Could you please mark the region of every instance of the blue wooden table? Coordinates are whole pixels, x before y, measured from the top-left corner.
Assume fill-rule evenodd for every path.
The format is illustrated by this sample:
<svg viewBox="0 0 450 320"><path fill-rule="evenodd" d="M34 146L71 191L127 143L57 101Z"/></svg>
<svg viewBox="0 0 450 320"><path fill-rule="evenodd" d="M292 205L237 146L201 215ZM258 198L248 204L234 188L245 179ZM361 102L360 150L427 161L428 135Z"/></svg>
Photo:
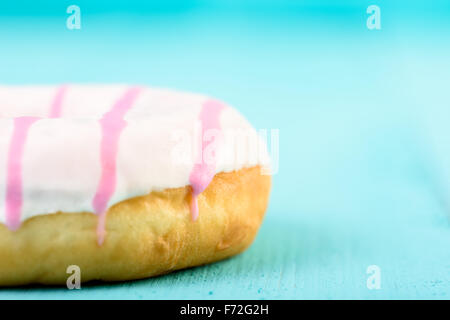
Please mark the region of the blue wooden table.
<svg viewBox="0 0 450 320"><path fill-rule="evenodd" d="M436 8L428 8L425 3L403 7L379 1L382 12L382 30L366 29L366 6L350 2L337 6L326 0L303 6L245 1L246 5L228 6L219 0L208 6L185 1L176 8L155 5L133 10L134 1L119 1L117 7L105 8L91 1L78 1L82 11L82 30L67 30L65 7L45 0L45 7L0 7L0 83L133 82L203 92L228 101L242 111L257 128L280 129L280 171L274 176L271 203L258 237L248 251L228 260L151 279L113 284L86 285L76 292L61 288L35 287L0 289L0 299L172 299L384 299L401 298L450 299L450 153L450 94L448 88L450 81L450 10L438 1ZM379 282L379 287L372 282L374 275Z"/></svg>

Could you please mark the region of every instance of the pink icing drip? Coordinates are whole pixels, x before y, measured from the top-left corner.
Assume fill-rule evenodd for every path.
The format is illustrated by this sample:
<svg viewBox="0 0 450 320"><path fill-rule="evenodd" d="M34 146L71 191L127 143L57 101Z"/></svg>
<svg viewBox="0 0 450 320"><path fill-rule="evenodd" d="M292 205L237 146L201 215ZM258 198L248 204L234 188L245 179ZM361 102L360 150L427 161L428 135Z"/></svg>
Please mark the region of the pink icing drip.
<svg viewBox="0 0 450 320"><path fill-rule="evenodd" d="M67 85L62 85L64 86L59 87L57 91L51 107L50 113L49 114L49 118L58 118L61 116L62 112L62 105L63 99L68 87Z"/></svg>
<svg viewBox="0 0 450 320"><path fill-rule="evenodd" d="M6 224L10 230L17 230L21 224L20 220L23 203L23 192L22 169L23 155L29 130L33 123L41 119L37 117L18 117L14 119L14 126L12 138L10 144L8 155L6 193ZM68 86L63 86L59 88L53 101L49 117L53 118L58 117L61 115L62 102Z"/></svg>
<svg viewBox="0 0 450 320"><path fill-rule="evenodd" d="M115 104L109 112L105 113L101 120L99 121L102 129L102 136L100 152L101 167L102 173L92 204L95 212L98 216L97 235L98 244L102 246L106 234L105 227L105 222L108 203L114 192L116 187L116 161L118 150L118 146L120 135L123 130L126 126L126 121L123 119L127 111L132 108L133 104L141 89L137 87L133 87L128 90Z"/></svg>
<svg viewBox="0 0 450 320"><path fill-rule="evenodd" d="M12 138L9 149L8 156L7 172L6 193L6 224L10 230L16 231L20 226L20 218L23 201L22 188L22 160L29 129L33 123L40 119L36 117L19 117L14 119L14 126Z"/></svg>
<svg viewBox="0 0 450 320"><path fill-rule="evenodd" d="M203 142L204 134L209 130L220 130L220 116L221 112L225 107L221 102L214 100L208 100L203 104L199 119L201 121L202 133L201 132L202 140L202 144L201 151L199 155L199 159L194 166L190 174L190 182L192 189L192 197L190 209L191 209L192 220L195 221L198 217L199 213L198 202L198 195L202 193L205 190L212 180L215 174L216 164L216 157L213 159L205 159L205 151L213 141Z"/></svg>

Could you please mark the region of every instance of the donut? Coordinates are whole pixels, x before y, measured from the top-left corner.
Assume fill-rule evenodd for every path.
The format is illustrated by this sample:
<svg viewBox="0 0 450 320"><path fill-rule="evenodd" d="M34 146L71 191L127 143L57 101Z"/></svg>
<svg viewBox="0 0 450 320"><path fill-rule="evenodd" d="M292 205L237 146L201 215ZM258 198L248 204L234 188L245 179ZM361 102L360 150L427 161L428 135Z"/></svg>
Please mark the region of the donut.
<svg viewBox="0 0 450 320"><path fill-rule="evenodd" d="M57 285L67 284L69 266L78 266L82 281L121 281L145 278L217 261L238 254L247 248L256 236L268 204L271 183L269 158L265 140L237 110L223 102L204 95L143 86L115 85L71 85L56 86L0 86L0 286L15 286L35 283Z"/></svg>

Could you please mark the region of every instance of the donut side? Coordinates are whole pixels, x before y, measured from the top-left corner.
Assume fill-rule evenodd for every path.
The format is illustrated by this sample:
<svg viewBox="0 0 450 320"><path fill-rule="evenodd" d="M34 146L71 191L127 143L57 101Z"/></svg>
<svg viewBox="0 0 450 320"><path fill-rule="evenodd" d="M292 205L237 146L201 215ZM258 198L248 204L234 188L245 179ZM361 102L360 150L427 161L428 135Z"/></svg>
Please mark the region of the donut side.
<svg viewBox="0 0 450 320"><path fill-rule="evenodd" d="M78 265L81 270L81 281L85 282L93 280L116 281L139 279L158 275L184 268L196 266L220 260L242 252L251 244L261 224L268 202L270 187L270 176L261 175L259 166L231 172L216 174L209 186L198 196L199 218L193 223L190 213L190 203L192 191L190 186L165 190L126 200L111 207L107 213L106 224L106 238L102 246L97 246L96 235L97 216L89 212L79 213L68 213L64 212L35 216L25 221L18 231L11 231L4 225L0 223L0 286L24 285L33 283L48 284L65 284L69 276L66 272L68 265Z"/></svg>

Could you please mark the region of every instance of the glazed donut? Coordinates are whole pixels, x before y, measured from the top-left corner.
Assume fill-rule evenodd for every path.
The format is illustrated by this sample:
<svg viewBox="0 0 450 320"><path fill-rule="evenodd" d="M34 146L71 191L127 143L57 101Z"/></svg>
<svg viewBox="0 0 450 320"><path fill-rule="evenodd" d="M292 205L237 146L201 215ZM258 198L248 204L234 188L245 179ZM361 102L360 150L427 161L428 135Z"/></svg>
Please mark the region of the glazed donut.
<svg viewBox="0 0 450 320"><path fill-rule="evenodd" d="M249 246L257 233L267 206L270 191L269 160L265 142L243 116L225 103L202 95L138 86L112 85L65 85L61 86L0 86L0 285L47 284L65 284L68 277L67 268L73 264L80 268L82 282L94 280L117 281L143 278L216 261L237 254Z"/></svg>

